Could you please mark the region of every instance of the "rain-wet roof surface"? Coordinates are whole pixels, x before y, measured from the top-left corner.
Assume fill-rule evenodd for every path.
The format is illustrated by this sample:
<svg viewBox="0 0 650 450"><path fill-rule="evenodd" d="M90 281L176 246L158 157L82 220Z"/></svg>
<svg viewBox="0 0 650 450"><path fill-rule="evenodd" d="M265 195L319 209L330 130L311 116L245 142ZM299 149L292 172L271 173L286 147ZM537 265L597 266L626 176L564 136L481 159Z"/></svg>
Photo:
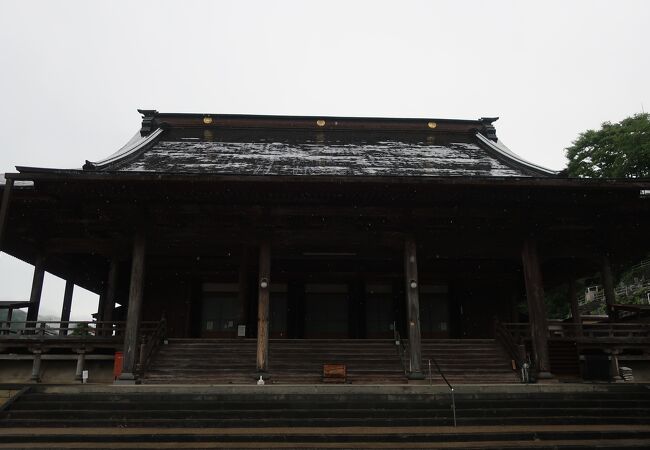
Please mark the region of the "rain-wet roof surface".
<svg viewBox="0 0 650 450"><path fill-rule="evenodd" d="M180 138L176 140L160 140L142 152L129 158L119 159L99 169L101 170L135 172L258 175L316 176L447 176L514 177L531 176L530 172L511 164L501 155L495 155L475 140L464 138L465 142L430 143L422 141L392 139L370 140L329 140L321 142L314 140L284 140L244 141L240 139L204 140L200 138Z"/></svg>

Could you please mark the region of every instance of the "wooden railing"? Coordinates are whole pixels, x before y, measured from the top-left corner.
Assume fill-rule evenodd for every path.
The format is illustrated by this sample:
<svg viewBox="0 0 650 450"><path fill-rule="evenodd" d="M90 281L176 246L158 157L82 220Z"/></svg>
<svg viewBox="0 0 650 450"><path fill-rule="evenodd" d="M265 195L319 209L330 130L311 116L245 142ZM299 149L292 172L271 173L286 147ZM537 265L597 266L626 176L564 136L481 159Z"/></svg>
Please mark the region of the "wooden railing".
<svg viewBox="0 0 650 450"><path fill-rule="evenodd" d="M499 341L506 350L511 358L516 362L517 369L521 370L526 360L526 353L524 341L521 335L515 335L501 322L495 318L494 325L494 335L496 340Z"/></svg>
<svg viewBox="0 0 650 450"><path fill-rule="evenodd" d="M118 336L123 333L125 322L114 321L12 321L10 322L3 322L0 334L0 340L3 337L20 337L61 338L72 337L76 338L105 336L104 337Z"/></svg>
<svg viewBox="0 0 650 450"><path fill-rule="evenodd" d="M26 339L31 338L46 338L50 339L63 338L75 338L120 337L124 332L126 323L122 321L12 321L0 323L0 339L22 337ZM160 326L160 321L142 321L139 330L143 335L150 334Z"/></svg>
<svg viewBox="0 0 650 450"><path fill-rule="evenodd" d="M606 323L584 324L557 322L550 322L548 326L549 339L556 339L570 338L581 340L601 340L605 341L620 340L627 340L631 341L639 339L650 339L650 323ZM530 328L528 323L503 323L502 326L511 337L517 342L530 338Z"/></svg>
<svg viewBox="0 0 650 450"><path fill-rule="evenodd" d="M139 361L136 371L142 376L150 364L152 358L164 340L166 335L166 319L163 317L159 322L155 322L156 326L152 329L141 328L141 341L139 351Z"/></svg>

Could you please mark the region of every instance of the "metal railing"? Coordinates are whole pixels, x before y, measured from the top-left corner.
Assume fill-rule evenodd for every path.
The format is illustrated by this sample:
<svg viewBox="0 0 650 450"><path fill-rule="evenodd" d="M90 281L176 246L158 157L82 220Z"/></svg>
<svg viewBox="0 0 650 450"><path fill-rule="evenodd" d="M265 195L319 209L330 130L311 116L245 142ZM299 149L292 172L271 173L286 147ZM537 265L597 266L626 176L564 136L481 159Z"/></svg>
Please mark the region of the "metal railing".
<svg viewBox="0 0 650 450"><path fill-rule="evenodd" d="M393 329L394 341L403 370L405 375L408 375L408 369L406 363L406 348L402 340L399 332L396 325L396 322L393 322Z"/></svg>
<svg viewBox="0 0 650 450"><path fill-rule="evenodd" d="M410 371L410 359L409 362L409 366L407 369L406 360L406 346L401 338L395 322L393 322L393 327L394 341L396 345L398 353L405 375L407 375ZM456 409L454 393L454 389L440 368L434 357L433 360L439 373L449 388L451 393L453 418L454 428L457 424L456 415ZM431 359L428 360L429 370L429 384L432 385Z"/></svg>
<svg viewBox="0 0 650 450"><path fill-rule="evenodd" d="M451 406L453 415L453 423L455 428L457 426L456 411L455 398L454 393L454 389L442 371L438 363L433 356L431 359L428 359L429 384L432 385L432 377L431 362L433 361L435 365L438 372L449 388L450 389L452 404Z"/></svg>

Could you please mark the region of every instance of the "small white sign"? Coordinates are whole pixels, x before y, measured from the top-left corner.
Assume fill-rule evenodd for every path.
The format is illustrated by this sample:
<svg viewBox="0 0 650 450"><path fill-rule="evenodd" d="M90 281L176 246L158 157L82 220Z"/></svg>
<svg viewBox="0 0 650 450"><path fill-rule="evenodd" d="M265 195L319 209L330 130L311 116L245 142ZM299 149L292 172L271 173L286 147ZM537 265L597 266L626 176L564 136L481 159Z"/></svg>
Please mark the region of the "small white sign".
<svg viewBox="0 0 650 450"><path fill-rule="evenodd" d="M88 382L87 381L89 376L89 371L87 370L83 370L82 373L82 381L84 384Z"/></svg>
<svg viewBox="0 0 650 450"><path fill-rule="evenodd" d="M246 337L246 325L238 325L237 330L237 336L240 337Z"/></svg>
<svg viewBox="0 0 650 450"><path fill-rule="evenodd" d="M206 324L206 330L213 330L213 326L214 327L213 321L207 321Z"/></svg>

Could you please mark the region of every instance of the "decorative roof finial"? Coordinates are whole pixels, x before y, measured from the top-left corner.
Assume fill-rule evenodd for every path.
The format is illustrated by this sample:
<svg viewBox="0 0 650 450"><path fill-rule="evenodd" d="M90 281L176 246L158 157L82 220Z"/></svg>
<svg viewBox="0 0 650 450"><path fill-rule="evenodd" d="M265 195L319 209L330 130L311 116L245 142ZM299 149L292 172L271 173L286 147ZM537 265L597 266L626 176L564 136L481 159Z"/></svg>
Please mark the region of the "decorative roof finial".
<svg viewBox="0 0 650 450"><path fill-rule="evenodd" d="M498 121L498 117L483 117L478 120L483 126L482 134L492 141L499 141L496 134L496 130L492 122Z"/></svg>
<svg viewBox="0 0 650 450"><path fill-rule="evenodd" d="M147 134L153 131L153 124L155 116L158 113L157 110L153 110L137 109L138 112L143 115L141 130L141 134Z"/></svg>

